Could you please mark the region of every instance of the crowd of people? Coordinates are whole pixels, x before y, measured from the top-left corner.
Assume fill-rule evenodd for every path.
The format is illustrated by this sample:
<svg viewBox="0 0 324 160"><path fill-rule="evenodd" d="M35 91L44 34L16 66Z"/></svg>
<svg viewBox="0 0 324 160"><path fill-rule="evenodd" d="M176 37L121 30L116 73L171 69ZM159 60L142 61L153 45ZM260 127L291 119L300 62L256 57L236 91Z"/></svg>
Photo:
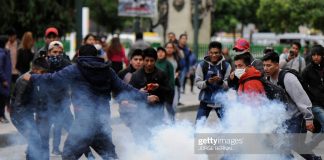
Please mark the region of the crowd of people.
<svg viewBox="0 0 324 160"><path fill-rule="evenodd" d="M288 110L290 117L285 123L288 133L324 132L324 59L324 48L320 45L313 45L307 58L311 61L306 65L305 59L300 55L301 45L297 43L292 43L290 48L280 55L272 48L266 48L262 59L254 58L248 41L241 38L236 41L233 48L235 55L233 61L229 53L229 49L223 47L222 43L215 41L209 43L206 55L201 62L197 60L196 54L192 52L187 43L189 35L181 34L178 40L173 32L168 33L168 42L163 46L153 49L148 42L143 41L143 33L136 33L136 40L127 54L117 35L112 38L109 44L105 43L106 38L102 39L92 34L85 36L82 46L76 51L76 56L71 60L66 54L58 31L54 26L45 30L45 45L35 53L33 36L31 32L27 32L23 35L21 43L17 41L14 29L8 33L9 38L0 35L0 123L8 123L5 113L5 105L10 111L10 119L20 133L26 138L28 145L26 153L26 159L44 160L50 158L49 142L51 129L53 130L53 154L62 155L62 159L71 160L80 158L83 154L89 159L94 159L90 147L104 159L118 159L112 139L112 132L110 120L110 99L119 104L120 117L133 134L136 143L143 143L147 137L151 137L150 128L163 124L165 119L171 124L175 122L176 107L181 104L179 100L185 91L186 81L190 79L191 93L195 84L200 90L198 97L200 103L196 116L196 121L206 120L213 109L221 121L226 111L224 104L221 100L215 99L215 95L225 92L230 89L236 90L238 95L247 95L255 98L256 95L266 96L270 94L266 85L270 83L280 87L288 96L292 103ZM314 135L310 142L304 144L310 151L318 145L323 139L322 134ZM59 149L63 128L69 133L64 143L63 151ZM307 160L322 159L314 154L300 154ZM286 158L293 158L291 153ZM168 114L164 116L164 109Z"/></svg>

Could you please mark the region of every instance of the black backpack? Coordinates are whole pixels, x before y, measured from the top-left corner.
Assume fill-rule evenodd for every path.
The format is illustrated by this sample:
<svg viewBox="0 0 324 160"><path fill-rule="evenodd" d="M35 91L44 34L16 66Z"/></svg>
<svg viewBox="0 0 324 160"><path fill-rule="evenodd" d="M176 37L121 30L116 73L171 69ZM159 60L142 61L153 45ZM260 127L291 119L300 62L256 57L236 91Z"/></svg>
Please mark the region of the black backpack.
<svg viewBox="0 0 324 160"><path fill-rule="evenodd" d="M294 104L294 103L290 97L289 96L284 89L272 83L266 79L264 78L248 78L243 82L243 86L244 88L244 83L250 80L259 80L262 84L264 87L265 93L268 99L270 100L274 100L282 102L286 106Z"/></svg>
<svg viewBox="0 0 324 160"><path fill-rule="evenodd" d="M296 76L303 88L307 94L308 96L309 94L309 89L308 85L303 79L300 74L300 72L299 74L296 70L292 69L282 69L279 73L278 79L278 83L277 84L281 86L284 90L285 89L284 82L284 78L286 74L287 73L291 73Z"/></svg>

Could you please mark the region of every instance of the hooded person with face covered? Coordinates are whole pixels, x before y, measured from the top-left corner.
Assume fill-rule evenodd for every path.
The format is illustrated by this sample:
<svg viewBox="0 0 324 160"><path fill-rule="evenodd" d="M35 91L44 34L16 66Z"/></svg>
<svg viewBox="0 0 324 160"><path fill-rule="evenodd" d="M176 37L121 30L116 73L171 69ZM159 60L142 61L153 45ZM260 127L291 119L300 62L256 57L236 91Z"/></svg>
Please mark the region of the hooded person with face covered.
<svg viewBox="0 0 324 160"><path fill-rule="evenodd" d="M68 130L72 123L73 117L69 107L71 103L69 91L68 87L60 85L63 81L50 81L42 84L46 86L46 107L37 110L36 116L38 129L40 133L42 139L43 147L46 159L50 158L49 157L49 147L50 131L53 124L53 148L52 153L57 155L61 154L59 147L61 139L62 128ZM64 48L62 43L58 41L53 41L49 43L46 58L48 62L49 66L49 72L52 73L56 72L71 64L68 58L65 57L63 53L64 52Z"/></svg>
<svg viewBox="0 0 324 160"><path fill-rule="evenodd" d="M97 57L98 53L97 49L92 45L85 45L80 48L77 63L66 67L59 71L51 74L35 75L26 75L23 79L30 80L35 84L50 81L65 82L61 85L70 85L72 101L73 105L78 112L75 112L75 121L73 123L66 141L65 141L62 159L65 160L74 160L79 159L84 152L90 146L100 155L102 159L117 159L117 155L115 151L115 147L112 140L110 121L110 109L109 102L111 98L111 92L115 93L117 101L132 97L132 100L137 101L142 101L147 99L150 103L158 101L158 97L154 95L149 96L126 84L120 79L118 77L111 67L109 63L105 63L104 59ZM126 94L126 96L122 96L122 92Z"/></svg>

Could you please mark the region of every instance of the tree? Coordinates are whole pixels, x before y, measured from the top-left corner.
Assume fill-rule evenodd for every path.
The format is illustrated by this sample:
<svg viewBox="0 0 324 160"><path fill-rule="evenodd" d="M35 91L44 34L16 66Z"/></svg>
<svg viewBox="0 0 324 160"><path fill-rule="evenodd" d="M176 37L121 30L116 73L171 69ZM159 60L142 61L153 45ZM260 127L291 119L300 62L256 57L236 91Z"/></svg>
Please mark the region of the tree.
<svg viewBox="0 0 324 160"><path fill-rule="evenodd" d="M276 32L294 32L298 31L298 27L301 25L305 25L311 28L312 27L319 29L324 30L324 24L321 19L324 18L324 12L322 8L324 7L324 1L320 0L311 0L313 1L305 0L261 0L259 9L257 11L257 15L260 20L262 20L262 23L266 25L271 31Z"/></svg>
<svg viewBox="0 0 324 160"><path fill-rule="evenodd" d="M26 31L32 31L35 37L43 37L45 29L50 26L54 26L58 28L62 36L66 32L72 31L74 26L74 0L59 0L55 1L33 0L27 0L23 1L17 0L12 0L10 1L0 1L0 10L3 12L0 16L0 20L2 24L0 28L0 31L3 35L9 28L15 28L17 31L19 37Z"/></svg>
<svg viewBox="0 0 324 160"><path fill-rule="evenodd" d="M258 23L258 19L256 17L256 10L258 9L259 5L259 0L217 0L215 4L215 11L213 14L213 25L212 29L213 33L217 31L236 32L236 26L241 23L242 24L241 33L242 34L244 26L250 23Z"/></svg>

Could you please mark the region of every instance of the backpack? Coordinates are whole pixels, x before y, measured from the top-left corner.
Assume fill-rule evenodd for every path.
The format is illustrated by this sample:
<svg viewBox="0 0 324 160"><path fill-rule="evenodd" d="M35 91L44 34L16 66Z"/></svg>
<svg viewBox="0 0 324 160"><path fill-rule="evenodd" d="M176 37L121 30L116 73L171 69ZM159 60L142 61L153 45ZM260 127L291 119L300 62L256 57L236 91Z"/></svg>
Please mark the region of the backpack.
<svg viewBox="0 0 324 160"><path fill-rule="evenodd" d="M286 73L290 73L296 76L303 88L307 94L308 96L309 94L309 90L308 85L303 79L300 74L300 72L299 74L296 70L292 69L282 69L279 73L278 79L278 83L277 84L281 86L284 90L285 89L284 82L284 78L286 74Z"/></svg>
<svg viewBox="0 0 324 160"><path fill-rule="evenodd" d="M227 68L229 64L228 65L226 61L222 61L221 64L222 65L221 68L220 73L224 76L225 76ZM203 61L202 64L203 62L202 67L202 69L204 78L205 80L205 75L207 74L209 65L207 62Z"/></svg>
<svg viewBox="0 0 324 160"><path fill-rule="evenodd" d="M268 80L264 78L248 78L242 83L244 83L250 80L259 80L262 84L264 88L266 96L269 100L276 100L282 102L284 105L285 103L286 108L292 104L295 104L289 96L284 89L272 83Z"/></svg>

